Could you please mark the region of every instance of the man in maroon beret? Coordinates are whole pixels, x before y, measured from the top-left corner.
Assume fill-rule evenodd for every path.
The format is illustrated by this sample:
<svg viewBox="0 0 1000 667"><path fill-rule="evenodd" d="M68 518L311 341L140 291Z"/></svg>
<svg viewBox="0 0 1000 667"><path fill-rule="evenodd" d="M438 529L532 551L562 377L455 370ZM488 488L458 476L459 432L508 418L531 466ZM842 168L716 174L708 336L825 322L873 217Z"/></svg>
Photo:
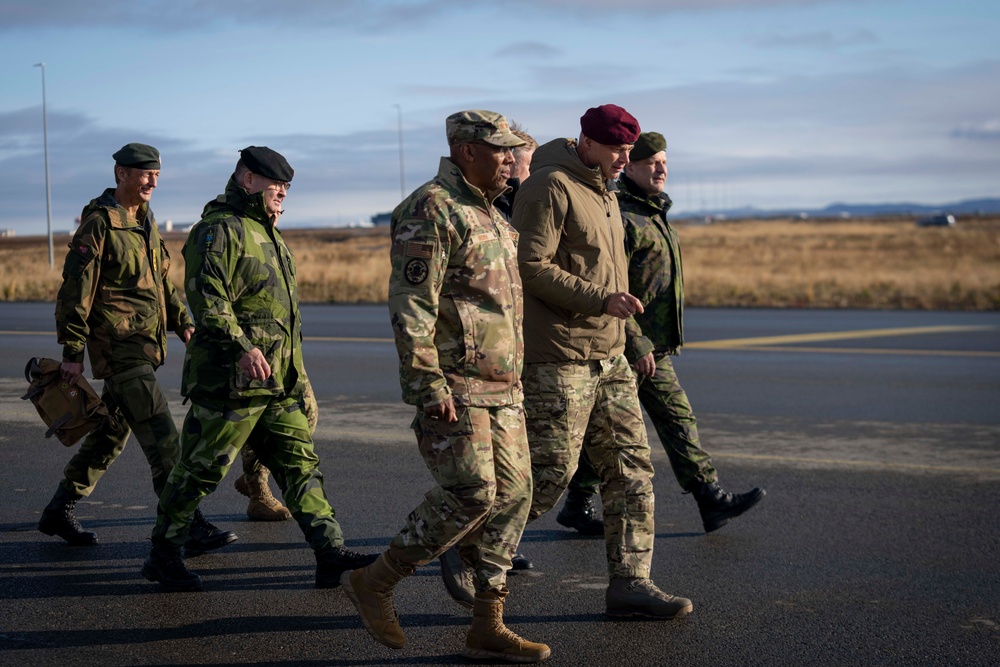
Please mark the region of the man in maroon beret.
<svg viewBox="0 0 1000 667"><path fill-rule="evenodd" d="M661 592L650 579L654 532L653 470L635 378L624 355L625 319L644 310L641 302L629 293L623 229L614 182L628 162L629 153L641 130L636 119L620 106L608 104L589 109L581 119L580 140L558 139L539 147L533 156L531 175L521 187L514 204L512 224L519 231L518 263L525 294L524 313L525 367L522 375L533 479L533 496L529 522L554 507L575 472L586 433L588 452L601 478L610 584L605 595L609 616L646 616L669 620L691 612L692 601Z"/></svg>

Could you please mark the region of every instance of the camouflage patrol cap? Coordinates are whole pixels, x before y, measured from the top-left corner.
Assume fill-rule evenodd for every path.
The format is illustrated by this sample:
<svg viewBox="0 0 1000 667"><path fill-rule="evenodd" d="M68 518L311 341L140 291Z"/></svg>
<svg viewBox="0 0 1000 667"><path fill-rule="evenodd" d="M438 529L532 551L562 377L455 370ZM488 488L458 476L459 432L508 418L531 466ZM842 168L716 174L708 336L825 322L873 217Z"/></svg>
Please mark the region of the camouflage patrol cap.
<svg viewBox="0 0 1000 667"><path fill-rule="evenodd" d="M112 155L117 165L128 167L132 167L142 169L152 169L159 170L161 166L160 154L156 148L142 143L128 143Z"/></svg>
<svg viewBox="0 0 1000 667"><path fill-rule="evenodd" d="M667 142L662 134L654 132L643 132L638 137L630 154L630 161L639 161L650 157L661 151L665 151L667 147Z"/></svg>
<svg viewBox="0 0 1000 667"><path fill-rule="evenodd" d="M282 155L267 147L248 146L240 151L242 162L251 172L276 181L288 182L292 181L294 171Z"/></svg>
<svg viewBox="0 0 1000 667"><path fill-rule="evenodd" d="M526 142L512 133L507 120L503 115L488 110L468 110L453 114L446 119L446 132L449 145L477 141L481 141L496 146L513 148L524 145Z"/></svg>

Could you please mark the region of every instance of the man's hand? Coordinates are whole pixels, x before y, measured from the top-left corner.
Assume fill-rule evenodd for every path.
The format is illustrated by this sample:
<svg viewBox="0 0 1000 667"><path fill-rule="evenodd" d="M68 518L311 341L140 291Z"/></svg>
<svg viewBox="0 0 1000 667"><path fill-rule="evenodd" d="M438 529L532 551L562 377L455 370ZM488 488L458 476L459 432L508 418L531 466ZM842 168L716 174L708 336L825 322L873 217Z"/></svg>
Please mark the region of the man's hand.
<svg viewBox="0 0 1000 667"><path fill-rule="evenodd" d="M452 397L450 397L444 402L436 405L424 407L424 415L431 419L438 419L450 422L456 422L458 421L456 408Z"/></svg>
<svg viewBox="0 0 1000 667"><path fill-rule="evenodd" d="M626 319L637 313L643 313L644 309L642 304L637 298L626 292L617 292L608 297L606 304L605 313L621 319Z"/></svg>
<svg viewBox="0 0 1000 667"><path fill-rule="evenodd" d="M60 366L60 374L62 379L69 385L75 384L79 378L84 374L84 363L68 362L63 362Z"/></svg>
<svg viewBox="0 0 1000 667"><path fill-rule="evenodd" d="M638 375L647 377L651 377L654 375L656 368L653 353L651 352L639 359L633 364L633 368Z"/></svg>
<svg viewBox="0 0 1000 667"><path fill-rule="evenodd" d="M187 346L191 338L194 331L194 327L190 327L178 332L179 338L184 342L185 346Z"/></svg>
<svg viewBox="0 0 1000 667"><path fill-rule="evenodd" d="M253 348L251 351L243 355L239 361L239 365L245 374L249 379L263 381L271 376L271 369L266 359L261 351L257 348Z"/></svg>

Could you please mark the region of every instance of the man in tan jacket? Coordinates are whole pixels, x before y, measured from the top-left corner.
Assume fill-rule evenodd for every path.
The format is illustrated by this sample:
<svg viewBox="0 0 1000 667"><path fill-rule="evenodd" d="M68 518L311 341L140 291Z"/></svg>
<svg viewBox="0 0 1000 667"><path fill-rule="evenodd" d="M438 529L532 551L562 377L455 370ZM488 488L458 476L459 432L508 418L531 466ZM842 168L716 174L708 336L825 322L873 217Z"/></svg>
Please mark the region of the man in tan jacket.
<svg viewBox="0 0 1000 667"><path fill-rule="evenodd" d="M534 490L529 522L555 506L575 471L586 433L590 457L601 476L609 582L606 594L607 614L614 616L646 616L669 620L691 612L692 601L661 592L649 578L654 538L653 468L633 372L624 355L625 319L644 310L640 301L628 293L628 270L623 227L613 183L628 162L629 151L641 131L636 119L620 107L609 104L590 109L582 116L580 140L558 139L541 146L533 156L531 177L522 185L515 203L512 224L519 231L518 262L524 289L525 368L523 380Z"/></svg>

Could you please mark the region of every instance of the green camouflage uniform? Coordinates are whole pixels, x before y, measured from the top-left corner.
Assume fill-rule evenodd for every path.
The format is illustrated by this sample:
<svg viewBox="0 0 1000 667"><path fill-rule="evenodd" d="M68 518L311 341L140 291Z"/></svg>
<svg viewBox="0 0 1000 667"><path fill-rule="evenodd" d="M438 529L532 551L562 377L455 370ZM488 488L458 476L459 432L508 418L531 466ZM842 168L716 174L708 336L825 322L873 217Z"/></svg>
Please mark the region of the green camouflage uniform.
<svg viewBox="0 0 1000 667"><path fill-rule="evenodd" d="M513 224L521 234L517 255L525 292L526 365L523 377L534 489L529 521L540 516L555 506L576 470L583 442L601 478L608 571L611 578L649 578L654 538L653 468L634 376L624 355L624 322L603 313L605 300L613 293L627 290L627 262L624 251L624 235L615 195L597 169L588 169L580 159L571 140L558 139L539 147L532 159L532 175L522 184L514 203Z"/></svg>
<svg viewBox="0 0 1000 667"><path fill-rule="evenodd" d="M516 234L481 191L469 184L452 161L442 157L437 178L418 189L393 211L389 308L400 361L400 380L404 401L418 408L413 424L421 454L437 485L408 517L406 525L389 546L395 559L415 566L428 563L457 543L464 561L475 566L475 588L482 592L502 587L525 524L531 500L530 463L523 413L520 377L523 360L522 318L523 300L516 262ZM453 398L459 421L449 422L425 417L423 408L445 402Z"/></svg>
<svg viewBox="0 0 1000 667"><path fill-rule="evenodd" d="M133 431L151 467L153 487L158 495L178 457L178 434L154 370L163 364L167 348L167 331L180 332L194 325L167 274L171 262L147 203L141 205L134 218L115 201L113 188L107 190L83 209L80 226L72 240L66 259L55 311L57 334L65 362L82 363L86 346L95 378L104 379L102 398L120 427L91 433L67 465L63 485L74 494L89 496L99 479L121 453Z"/></svg>
<svg viewBox="0 0 1000 667"><path fill-rule="evenodd" d="M185 246L186 274L185 289L197 326L185 356L182 393L193 401L181 432L182 454L160 499L160 510L153 534L153 544L179 549L184 543L193 514L201 499L216 488L250 439L261 462L269 468L282 491L286 504L315 551L343 545L343 535L325 495L307 419L303 411L303 372L300 323L293 257L265 210L263 193L251 195L231 179L224 194L208 204ZM263 352L273 373L264 381L250 380L239 367L238 360L254 346Z"/></svg>
<svg viewBox="0 0 1000 667"><path fill-rule="evenodd" d="M666 194L648 196L623 174L618 198L626 233L626 248L629 259L629 290L645 305L644 312L626 322L626 356L631 364L652 351L656 365L654 376L642 378L639 383L639 398L654 424L680 486L687 492L695 482L711 483L717 481L717 474L709 454L701 448L695 418L686 394L680 385L670 359L683 344L683 272L678 234L666 219L672 202ZM583 462L572 484L573 488L596 493L599 478Z"/></svg>

